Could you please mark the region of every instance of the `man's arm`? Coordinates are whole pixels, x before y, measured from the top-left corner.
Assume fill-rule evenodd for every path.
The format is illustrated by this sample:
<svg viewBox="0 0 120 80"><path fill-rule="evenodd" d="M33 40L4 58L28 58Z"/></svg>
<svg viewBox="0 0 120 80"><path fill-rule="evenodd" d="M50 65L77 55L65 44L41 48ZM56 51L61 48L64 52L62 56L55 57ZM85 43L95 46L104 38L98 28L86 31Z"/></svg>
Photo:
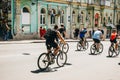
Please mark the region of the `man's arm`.
<svg viewBox="0 0 120 80"><path fill-rule="evenodd" d="M59 31L57 31L57 35L61 42L65 44L66 43L64 39L61 35Z"/></svg>

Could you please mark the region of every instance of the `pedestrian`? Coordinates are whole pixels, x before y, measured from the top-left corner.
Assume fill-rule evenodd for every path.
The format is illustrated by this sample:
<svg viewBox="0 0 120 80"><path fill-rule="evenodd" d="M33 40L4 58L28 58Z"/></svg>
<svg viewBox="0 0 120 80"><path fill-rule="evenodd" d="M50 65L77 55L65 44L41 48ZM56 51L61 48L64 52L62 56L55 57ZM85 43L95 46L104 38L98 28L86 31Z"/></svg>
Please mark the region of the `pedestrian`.
<svg viewBox="0 0 120 80"><path fill-rule="evenodd" d="M43 37L45 35L46 31L46 29L44 27L42 30Z"/></svg>
<svg viewBox="0 0 120 80"><path fill-rule="evenodd" d="M64 39L66 38L66 29L64 25L62 24L60 29L58 30Z"/></svg>
<svg viewBox="0 0 120 80"><path fill-rule="evenodd" d="M43 39L43 30L42 25L39 30L40 38L41 39Z"/></svg>
<svg viewBox="0 0 120 80"><path fill-rule="evenodd" d="M75 28L74 33L73 31L74 37L74 39L78 39L79 32L79 28Z"/></svg>
<svg viewBox="0 0 120 80"><path fill-rule="evenodd" d="M3 20L2 26L3 28L3 40L6 40L4 41L8 40L10 28L8 25L6 20Z"/></svg>

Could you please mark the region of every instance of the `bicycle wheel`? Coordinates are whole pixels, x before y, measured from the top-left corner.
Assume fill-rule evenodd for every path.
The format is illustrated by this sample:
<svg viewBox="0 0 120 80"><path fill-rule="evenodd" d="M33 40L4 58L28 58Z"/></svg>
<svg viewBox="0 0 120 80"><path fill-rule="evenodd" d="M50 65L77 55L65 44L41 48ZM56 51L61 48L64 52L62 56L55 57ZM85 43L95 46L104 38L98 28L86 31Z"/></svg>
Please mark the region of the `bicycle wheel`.
<svg viewBox="0 0 120 80"><path fill-rule="evenodd" d="M59 67L62 67L66 64L67 60L67 54L61 51L60 51L58 55L57 56L56 62Z"/></svg>
<svg viewBox="0 0 120 80"><path fill-rule="evenodd" d="M95 44L92 44L90 48L90 52L91 54L95 54L96 48L95 49Z"/></svg>
<svg viewBox="0 0 120 80"><path fill-rule="evenodd" d="M77 50L81 50L81 46L82 47L79 41L77 44Z"/></svg>
<svg viewBox="0 0 120 80"><path fill-rule="evenodd" d="M100 42L99 53L102 53L103 51L103 44L101 43Z"/></svg>
<svg viewBox="0 0 120 80"><path fill-rule="evenodd" d="M110 46L108 52L108 56L111 57L115 57L119 55L119 50L115 50L113 46Z"/></svg>
<svg viewBox="0 0 120 80"><path fill-rule="evenodd" d="M87 50L88 49L89 45L88 41L85 41L85 50Z"/></svg>
<svg viewBox="0 0 120 80"><path fill-rule="evenodd" d="M63 52L67 53L69 49L69 44L67 43L64 45L63 43L62 50Z"/></svg>
<svg viewBox="0 0 120 80"><path fill-rule="evenodd" d="M114 47L110 46L108 52L108 56L111 57L113 56L114 51Z"/></svg>
<svg viewBox="0 0 120 80"><path fill-rule="evenodd" d="M48 57L47 53L42 53L39 57L37 63L38 66L40 70L44 70L48 68L49 64L49 57L48 59L49 55Z"/></svg>

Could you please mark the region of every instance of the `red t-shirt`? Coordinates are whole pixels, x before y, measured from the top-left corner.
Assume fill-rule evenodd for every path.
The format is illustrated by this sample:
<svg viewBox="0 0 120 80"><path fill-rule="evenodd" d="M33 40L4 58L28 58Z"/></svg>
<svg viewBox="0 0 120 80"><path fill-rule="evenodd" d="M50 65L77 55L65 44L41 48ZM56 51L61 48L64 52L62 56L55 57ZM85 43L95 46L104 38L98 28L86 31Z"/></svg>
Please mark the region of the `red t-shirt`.
<svg viewBox="0 0 120 80"><path fill-rule="evenodd" d="M111 41L112 40L116 39L117 35L117 33L112 33L110 37Z"/></svg>

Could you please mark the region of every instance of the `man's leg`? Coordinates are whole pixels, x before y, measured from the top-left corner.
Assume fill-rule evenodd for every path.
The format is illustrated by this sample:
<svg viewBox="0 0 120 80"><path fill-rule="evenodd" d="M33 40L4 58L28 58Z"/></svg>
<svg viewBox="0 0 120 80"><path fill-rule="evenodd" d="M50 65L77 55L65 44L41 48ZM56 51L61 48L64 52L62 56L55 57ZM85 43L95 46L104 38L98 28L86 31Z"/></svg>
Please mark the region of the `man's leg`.
<svg viewBox="0 0 120 80"><path fill-rule="evenodd" d="M118 48L118 44L117 40L114 41L115 45L115 50L119 49Z"/></svg>
<svg viewBox="0 0 120 80"><path fill-rule="evenodd" d="M97 50L99 53L100 44L100 40L97 40Z"/></svg>
<svg viewBox="0 0 120 80"><path fill-rule="evenodd" d="M57 55L58 51L59 53L60 48L58 45L54 50L54 55Z"/></svg>

